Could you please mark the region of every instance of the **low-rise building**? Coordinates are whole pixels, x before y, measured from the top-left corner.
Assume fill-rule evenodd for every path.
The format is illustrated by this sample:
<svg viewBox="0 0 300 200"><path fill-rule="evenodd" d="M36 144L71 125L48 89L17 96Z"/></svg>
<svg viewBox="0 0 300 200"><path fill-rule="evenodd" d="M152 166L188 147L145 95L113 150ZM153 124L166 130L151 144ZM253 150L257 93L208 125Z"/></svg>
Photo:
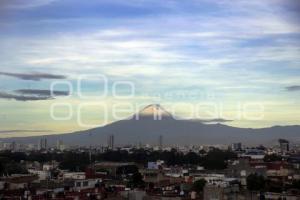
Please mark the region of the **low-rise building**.
<svg viewBox="0 0 300 200"><path fill-rule="evenodd" d="M70 179L78 180L82 180L86 179L86 175L85 172L65 172L61 175L63 175L63 180Z"/></svg>
<svg viewBox="0 0 300 200"><path fill-rule="evenodd" d="M47 180L51 178L51 174L50 171L40 170L32 169L28 169L28 172L31 174L37 175L38 176L38 180L40 181L43 180Z"/></svg>
<svg viewBox="0 0 300 200"><path fill-rule="evenodd" d="M237 184L225 186L214 185L208 184L204 187L204 192L203 199L206 200L221 200L234 199L238 199L239 187Z"/></svg>
<svg viewBox="0 0 300 200"><path fill-rule="evenodd" d="M0 182L4 183L4 187L6 187L5 189L11 190L15 190L27 188L30 183L38 179L38 176L29 174L16 174L8 177L4 177L0 178Z"/></svg>

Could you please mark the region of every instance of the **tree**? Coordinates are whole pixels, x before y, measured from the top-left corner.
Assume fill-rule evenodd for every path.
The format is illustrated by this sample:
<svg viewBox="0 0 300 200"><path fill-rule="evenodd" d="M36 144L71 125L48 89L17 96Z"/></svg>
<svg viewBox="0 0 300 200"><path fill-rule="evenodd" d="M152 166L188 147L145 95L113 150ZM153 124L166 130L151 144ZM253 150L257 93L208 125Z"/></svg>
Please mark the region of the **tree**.
<svg viewBox="0 0 300 200"><path fill-rule="evenodd" d="M4 167L4 166L0 160L0 178L3 173L5 168Z"/></svg>
<svg viewBox="0 0 300 200"><path fill-rule="evenodd" d="M265 155L264 160L265 162L269 162L280 161L282 160L282 157L279 155L273 154L269 154L271 155Z"/></svg>
<svg viewBox="0 0 300 200"><path fill-rule="evenodd" d="M12 161L6 164L5 165L5 173L10 175L13 174L27 174L28 172L25 166L19 163Z"/></svg>
<svg viewBox="0 0 300 200"><path fill-rule="evenodd" d="M117 172L116 170L117 175L122 175L127 174L125 175L130 174L134 174L138 172L138 167L134 165L129 165L125 166L122 166L117 168Z"/></svg>
<svg viewBox="0 0 300 200"><path fill-rule="evenodd" d="M63 155L63 160L60 164L59 167L62 169L66 169L72 171L84 171L89 164L90 163L89 158L89 157L88 153L76 153L68 152Z"/></svg>
<svg viewBox="0 0 300 200"><path fill-rule="evenodd" d="M237 155L234 153L230 151L223 151L218 149L214 149L214 150L208 152L206 156L203 159L203 165L206 169L213 170L222 170L226 168L227 166L227 160L233 159L236 158Z"/></svg>
<svg viewBox="0 0 300 200"><path fill-rule="evenodd" d="M265 178L261 175L259 175L255 173L256 174L250 174L247 178L247 189L251 191L263 191L265 188L266 182Z"/></svg>
<svg viewBox="0 0 300 200"><path fill-rule="evenodd" d="M294 188L300 190L300 180L294 180L292 183L291 189L292 188Z"/></svg>
<svg viewBox="0 0 300 200"><path fill-rule="evenodd" d="M204 179L200 179L196 181L193 183L193 190L197 192L198 192L198 193L203 191L204 187L205 186L207 181Z"/></svg>
<svg viewBox="0 0 300 200"><path fill-rule="evenodd" d="M138 172L136 173L135 173L130 177L130 181L128 183L129 187L135 188L138 187L144 187L144 183L142 175Z"/></svg>
<svg viewBox="0 0 300 200"><path fill-rule="evenodd" d="M201 161L201 157L197 154L193 152L190 152L186 154L185 157L185 163L191 164L195 164L195 165L200 163Z"/></svg>

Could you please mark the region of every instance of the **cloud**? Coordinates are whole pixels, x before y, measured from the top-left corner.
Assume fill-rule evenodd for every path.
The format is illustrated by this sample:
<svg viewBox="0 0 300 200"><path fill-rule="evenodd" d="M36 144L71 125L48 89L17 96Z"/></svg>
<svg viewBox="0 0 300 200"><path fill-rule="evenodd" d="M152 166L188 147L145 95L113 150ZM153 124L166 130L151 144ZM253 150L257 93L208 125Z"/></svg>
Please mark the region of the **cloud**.
<svg viewBox="0 0 300 200"><path fill-rule="evenodd" d="M52 3L58 0L25 0L27 1L19 0L1 0L0 5L0 9L25 9L37 7L44 6Z"/></svg>
<svg viewBox="0 0 300 200"><path fill-rule="evenodd" d="M204 123L222 123L227 122L231 122L234 120L230 120L221 118L218 118L214 119L210 119L206 120L202 119L194 119L194 121L196 121Z"/></svg>
<svg viewBox="0 0 300 200"><path fill-rule="evenodd" d="M21 129L19 130L0 130L0 134L5 133L31 133L36 132L34 133L49 132L53 132L50 130L33 130Z"/></svg>
<svg viewBox="0 0 300 200"><path fill-rule="evenodd" d="M53 91L49 90L31 89L21 89L13 91L19 94L26 95L30 95L47 96L68 96L69 94L69 92L67 91L55 91L57 90Z"/></svg>
<svg viewBox="0 0 300 200"><path fill-rule="evenodd" d="M296 91L300 91L300 85L295 85L291 86L285 87L286 90L291 92Z"/></svg>
<svg viewBox="0 0 300 200"><path fill-rule="evenodd" d="M55 99L56 96L68 96L70 92L66 91L62 91L54 90L53 91L49 90L35 89L20 89L18 90L14 90L13 93L1 92L0 93L0 99L13 99L19 101L29 101L48 100Z"/></svg>
<svg viewBox="0 0 300 200"><path fill-rule="evenodd" d="M36 96L23 95L13 94L4 92L0 92L0 99L6 99L11 100L13 99L17 101L30 101L47 100L54 99L53 97L49 96L42 96L34 95Z"/></svg>
<svg viewBox="0 0 300 200"><path fill-rule="evenodd" d="M0 71L0 75L8 76L13 77L20 79L25 80L39 81L43 79L66 79L66 76L62 75L58 75L46 73L30 73L32 74L19 73L1 72Z"/></svg>

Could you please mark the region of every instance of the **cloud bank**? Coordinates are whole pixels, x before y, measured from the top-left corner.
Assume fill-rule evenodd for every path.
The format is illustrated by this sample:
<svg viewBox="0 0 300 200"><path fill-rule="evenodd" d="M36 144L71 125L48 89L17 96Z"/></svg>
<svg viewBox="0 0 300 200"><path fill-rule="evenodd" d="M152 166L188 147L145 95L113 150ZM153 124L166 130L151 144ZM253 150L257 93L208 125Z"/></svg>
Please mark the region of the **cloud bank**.
<svg viewBox="0 0 300 200"><path fill-rule="evenodd" d="M289 86L285 88L287 91L292 91L290 92L296 91L300 91L300 85L292 85L294 86Z"/></svg>
<svg viewBox="0 0 300 200"><path fill-rule="evenodd" d="M19 90L14 90L14 93L0 92L0 99L4 99L20 101L31 101L48 100L55 99L56 96L68 96L70 92L66 91L52 91L48 90L30 89L21 89Z"/></svg>
<svg viewBox="0 0 300 200"><path fill-rule="evenodd" d="M69 94L69 92L67 91L54 91L48 90L32 89L18 89L20 90L15 90L14 92L25 95L30 95L47 96L68 96Z"/></svg>
<svg viewBox="0 0 300 200"><path fill-rule="evenodd" d="M23 129L20 129L16 130L0 130L0 134L3 133L32 133L36 132L34 133L47 132L53 132L50 130L31 130Z"/></svg>
<svg viewBox="0 0 300 200"><path fill-rule="evenodd" d="M44 79L66 79L66 76L62 75L58 75L46 73L33 73L29 74L23 73L16 73L4 72L0 72L0 75L8 76L16 78L23 80L40 81Z"/></svg>
<svg viewBox="0 0 300 200"><path fill-rule="evenodd" d="M202 119L195 119L192 121L196 121L204 123L220 123L231 122L234 120L225 119L221 118L217 118L215 119L206 119L208 120Z"/></svg>
<svg viewBox="0 0 300 200"><path fill-rule="evenodd" d="M46 100L55 99L49 96L29 96L14 94L4 92L0 92L0 99L4 99L20 101L31 101Z"/></svg>

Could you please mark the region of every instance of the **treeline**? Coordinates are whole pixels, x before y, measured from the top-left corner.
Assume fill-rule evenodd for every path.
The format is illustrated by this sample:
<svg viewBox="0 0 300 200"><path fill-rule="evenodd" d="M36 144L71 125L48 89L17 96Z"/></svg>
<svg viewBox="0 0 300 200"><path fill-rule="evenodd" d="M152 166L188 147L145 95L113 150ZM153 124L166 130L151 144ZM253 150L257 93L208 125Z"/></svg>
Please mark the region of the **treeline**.
<svg viewBox="0 0 300 200"><path fill-rule="evenodd" d="M114 161L135 162L145 164L148 162L159 160L164 160L167 165L199 165L203 166L208 169L222 169L226 168L227 164L227 160L234 159L238 156L230 151L224 151L217 149L208 152L203 155L198 154L200 153L191 152L184 154L173 149L172 151L157 151L151 152L139 149L129 154L127 151L110 151L97 155L96 156L96 160Z"/></svg>
<svg viewBox="0 0 300 200"><path fill-rule="evenodd" d="M185 154L174 149L171 151L150 151L142 149L136 149L131 152L119 150L113 151L109 151L102 153L93 153L90 160L89 152L83 152L67 151L62 153L60 152L50 152L46 153L38 152L25 153L5 151L0 153L0 173L6 170L8 163L20 164L21 161L37 161L42 163L47 162L54 160L60 163L60 169L68 169L72 171L81 171L85 169L87 165L91 162L105 161L126 162L133 162L145 165L149 162L154 161L160 160L164 160L167 165L200 165L206 168L206 169L217 170L225 169L227 166L227 160L234 159L238 156L236 154L230 151L224 151L217 149L208 152L203 154L203 151L201 154L192 152Z"/></svg>

